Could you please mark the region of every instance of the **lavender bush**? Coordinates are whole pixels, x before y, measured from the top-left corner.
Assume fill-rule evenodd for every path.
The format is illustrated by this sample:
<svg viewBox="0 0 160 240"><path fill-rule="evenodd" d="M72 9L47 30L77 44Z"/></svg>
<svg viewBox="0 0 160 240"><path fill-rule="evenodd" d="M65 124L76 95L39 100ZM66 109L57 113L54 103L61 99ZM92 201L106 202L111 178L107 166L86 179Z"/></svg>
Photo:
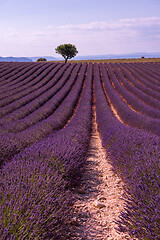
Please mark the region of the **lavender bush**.
<svg viewBox="0 0 160 240"><path fill-rule="evenodd" d="M59 237L65 229L65 221L67 221L68 212L70 211L70 192L65 190L66 183L64 180L55 168L54 165L44 159L36 158L37 159L25 157L25 153L20 157L19 155L18 161L14 160L10 163L5 165L0 175L1 179L0 190L1 194L0 203L0 210L1 214L0 223L0 231L1 239L55 239Z"/></svg>

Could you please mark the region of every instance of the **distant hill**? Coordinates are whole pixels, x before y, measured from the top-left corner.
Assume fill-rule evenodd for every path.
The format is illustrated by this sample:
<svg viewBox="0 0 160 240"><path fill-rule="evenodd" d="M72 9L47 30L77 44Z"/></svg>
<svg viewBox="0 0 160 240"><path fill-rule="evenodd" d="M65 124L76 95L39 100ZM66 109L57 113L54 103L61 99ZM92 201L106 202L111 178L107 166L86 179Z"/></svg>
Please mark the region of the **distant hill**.
<svg viewBox="0 0 160 240"><path fill-rule="evenodd" d="M32 61L36 62L39 58L44 58L48 60L46 61L54 61L58 60L54 57L50 56L41 56L37 57L28 57L33 60Z"/></svg>
<svg viewBox="0 0 160 240"><path fill-rule="evenodd" d="M78 60L89 60L106 59L122 59L127 58L125 59L130 58L139 58L143 57L148 58L160 58L160 53L150 53L140 52L142 53L138 53L122 54L111 54L99 55L95 55L81 56L77 56L73 59Z"/></svg>
<svg viewBox="0 0 160 240"><path fill-rule="evenodd" d="M0 57L0 62L3 62L1 61L6 62L32 62L32 59L24 57Z"/></svg>

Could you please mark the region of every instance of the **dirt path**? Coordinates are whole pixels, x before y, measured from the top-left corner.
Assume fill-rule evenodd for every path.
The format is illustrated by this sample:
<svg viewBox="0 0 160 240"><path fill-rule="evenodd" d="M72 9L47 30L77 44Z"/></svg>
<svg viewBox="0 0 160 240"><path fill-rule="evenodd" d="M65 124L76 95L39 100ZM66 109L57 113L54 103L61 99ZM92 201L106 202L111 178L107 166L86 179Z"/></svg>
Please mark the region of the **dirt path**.
<svg viewBox="0 0 160 240"><path fill-rule="evenodd" d="M74 214L72 219L72 223L76 237L72 238L78 240L111 240L132 239L123 234L117 233L115 229L116 225L113 220L117 219L120 212L123 208L123 202L121 198L123 192L121 179L118 178L112 170L112 166L107 162L107 158L104 150L102 146L100 137L97 128L95 117L94 116L93 124L93 128L89 151L87 160L86 169L82 179L82 183L75 196L76 201L74 207Z"/></svg>

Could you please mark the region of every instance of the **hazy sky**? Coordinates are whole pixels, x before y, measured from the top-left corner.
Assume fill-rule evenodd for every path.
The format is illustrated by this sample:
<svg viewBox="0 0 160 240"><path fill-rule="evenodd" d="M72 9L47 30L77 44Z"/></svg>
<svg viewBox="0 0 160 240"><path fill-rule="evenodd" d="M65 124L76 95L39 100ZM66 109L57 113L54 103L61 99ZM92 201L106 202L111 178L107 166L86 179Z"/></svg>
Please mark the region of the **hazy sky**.
<svg viewBox="0 0 160 240"><path fill-rule="evenodd" d="M160 52L160 0L77 0L0 0L0 56L49 56L60 57L55 53L55 49L59 44L68 43L74 44L77 48L79 56L86 55L114 54L138 52Z"/></svg>

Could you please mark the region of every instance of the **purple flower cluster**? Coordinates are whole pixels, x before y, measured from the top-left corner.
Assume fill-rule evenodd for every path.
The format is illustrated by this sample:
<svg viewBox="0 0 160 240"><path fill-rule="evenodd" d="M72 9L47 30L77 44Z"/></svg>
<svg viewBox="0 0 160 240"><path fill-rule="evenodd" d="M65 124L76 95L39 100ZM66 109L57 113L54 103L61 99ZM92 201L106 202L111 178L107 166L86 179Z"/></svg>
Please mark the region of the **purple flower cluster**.
<svg viewBox="0 0 160 240"><path fill-rule="evenodd" d="M125 202L125 210L121 213L120 220L117 222L119 225L118 231L128 232L132 237L136 237L139 239L155 240L160 238L160 228L159 224L160 208L160 141L159 137L143 131L125 125L118 120L111 111L110 104L107 100L103 86L100 77L100 70L98 64L95 64L95 85L96 113L97 117L98 129L100 131L103 145L114 169L123 180L125 184L125 192L124 196ZM102 77L104 77L102 72Z"/></svg>
<svg viewBox="0 0 160 240"><path fill-rule="evenodd" d="M18 161L14 160L10 163L5 165L0 174L1 183L0 188L1 197L0 200L0 210L1 214L0 219L0 235L2 240L9 239L56 239L60 239L61 232L65 230L65 223L68 219L68 215L71 206L70 197L70 190L65 190L66 182L58 172L54 164L44 159L36 158L30 158L24 153L23 155L18 157ZM56 160L52 159L50 160L53 162Z"/></svg>

